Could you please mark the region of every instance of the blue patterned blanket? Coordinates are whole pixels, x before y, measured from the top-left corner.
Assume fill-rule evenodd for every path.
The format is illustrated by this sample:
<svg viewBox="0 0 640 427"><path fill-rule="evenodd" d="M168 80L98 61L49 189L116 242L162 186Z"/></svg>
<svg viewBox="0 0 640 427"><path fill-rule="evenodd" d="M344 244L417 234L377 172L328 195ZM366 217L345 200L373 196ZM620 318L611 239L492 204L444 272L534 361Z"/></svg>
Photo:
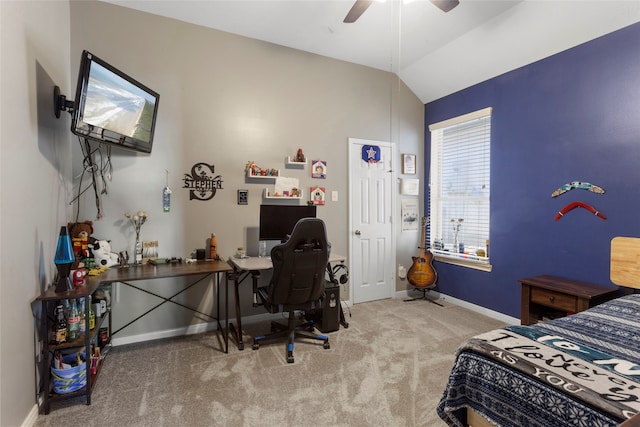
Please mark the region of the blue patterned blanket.
<svg viewBox="0 0 640 427"><path fill-rule="evenodd" d="M451 426L464 426L466 422L466 409L471 408L498 426L585 426L614 426L640 412L640 293L619 298L574 315L530 326L511 326L476 336L461 345L446 388L437 409L439 416Z"/></svg>

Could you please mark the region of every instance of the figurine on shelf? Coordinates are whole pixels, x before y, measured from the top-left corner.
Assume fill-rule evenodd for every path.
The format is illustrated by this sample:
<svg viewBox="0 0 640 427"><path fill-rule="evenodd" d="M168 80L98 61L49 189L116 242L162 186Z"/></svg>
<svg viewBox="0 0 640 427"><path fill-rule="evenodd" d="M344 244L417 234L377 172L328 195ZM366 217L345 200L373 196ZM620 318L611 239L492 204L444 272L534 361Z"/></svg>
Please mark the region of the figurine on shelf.
<svg viewBox="0 0 640 427"><path fill-rule="evenodd" d="M78 288L83 286L86 284L85 277L87 274L87 270L84 268L78 268L80 269L73 270L72 273L72 280L73 286L74 288Z"/></svg>
<svg viewBox="0 0 640 427"><path fill-rule="evenodd" d="M300 193L299 189L295 188L292 188L290 194L291 197L300 197Z"/></svg>
<svg viewBox="0 0 640 427"><path fill-rule="evenodd" d="M276 169L259 168L254 161L249 161L245 166L245 170L249 172L249 176L275 177L279 175L279 171Z"/></svg>
<svg viewBox="0 0 640 427"><path fill-rule="evenodd" d="M297 151L293 161L296 162L304 163L306 160L306 159L301 148L300 147Z"/></svg>
<svg viewBox="0 0 640 427"><path fill-rule="evenodd" d="M72 269L80 268L84 266L85 260L91 256L90 250L88 245L96 239L91 236L93 233L92 221L86 221L82 222L68 222L68 229L71 237L75 258Z"/></svg>
<svg viewBox="0 0 640 427"><path fill-rule="evenodd" d="M256 165L254 161L250 161L246 163L245 170L249 171L250 175L254 176L259 175L260 175L260 168Z"/></svg>

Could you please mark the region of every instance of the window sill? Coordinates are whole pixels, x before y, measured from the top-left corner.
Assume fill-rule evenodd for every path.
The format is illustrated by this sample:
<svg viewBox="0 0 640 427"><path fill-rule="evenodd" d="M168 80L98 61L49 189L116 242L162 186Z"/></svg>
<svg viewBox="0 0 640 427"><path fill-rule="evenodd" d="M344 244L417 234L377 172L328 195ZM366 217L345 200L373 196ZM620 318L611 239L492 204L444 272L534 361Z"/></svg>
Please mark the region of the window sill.
<svg viewBox="0 0 640 427"><path fill-rule="evenodd" d="M434 260L437 261L460 266L479 270L487 272L492 272L492 266L490 263L480 262L474 260L445 256L434 255Z"/></svg>

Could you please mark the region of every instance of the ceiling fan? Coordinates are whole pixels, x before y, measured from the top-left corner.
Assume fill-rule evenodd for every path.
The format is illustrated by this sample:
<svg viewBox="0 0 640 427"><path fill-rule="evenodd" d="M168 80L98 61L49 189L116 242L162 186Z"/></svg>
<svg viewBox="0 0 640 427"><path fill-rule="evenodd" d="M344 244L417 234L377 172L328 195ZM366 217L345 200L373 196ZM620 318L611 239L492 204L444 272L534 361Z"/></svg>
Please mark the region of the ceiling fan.
<svg viewBox="0 0 640 427"><path fill-rule="evenodd" d="M343 22L346 23L352 23L356 21L373 2L375 0L356 0L354 4L346 16ZM459 0L430 0L430 2L436 6L444 12L448 12L459 4Z"/></svg>

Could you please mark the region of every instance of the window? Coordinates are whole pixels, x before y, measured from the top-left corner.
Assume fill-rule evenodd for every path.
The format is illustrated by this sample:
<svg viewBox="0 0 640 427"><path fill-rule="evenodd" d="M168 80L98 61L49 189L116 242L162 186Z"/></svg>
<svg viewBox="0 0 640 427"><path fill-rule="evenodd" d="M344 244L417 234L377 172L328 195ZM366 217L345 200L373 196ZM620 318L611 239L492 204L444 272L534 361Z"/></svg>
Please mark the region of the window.
<svg viewBox="0 0 640 427"><path fill-rule="evenodd" d="M490 271L489 254L490 198L490 161L491 107L430 125L431 139L431 157L429 187L429 222L427 237L432 252L437 260Z"/></svg>

